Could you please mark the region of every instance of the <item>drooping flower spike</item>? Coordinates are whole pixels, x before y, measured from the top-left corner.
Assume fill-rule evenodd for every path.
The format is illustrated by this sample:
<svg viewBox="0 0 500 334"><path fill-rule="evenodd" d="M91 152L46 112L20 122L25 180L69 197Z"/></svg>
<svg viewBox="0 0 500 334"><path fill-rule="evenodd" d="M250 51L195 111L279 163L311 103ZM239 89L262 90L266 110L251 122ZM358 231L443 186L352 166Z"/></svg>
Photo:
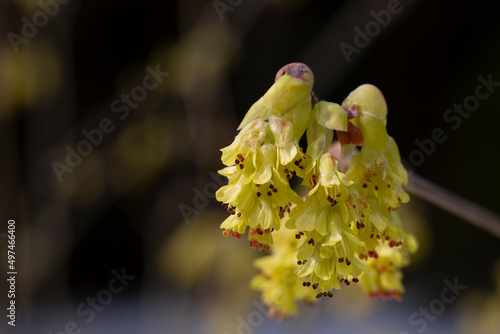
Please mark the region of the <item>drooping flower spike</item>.
<svg viewBox="0 0 500 334"><path fill-rule="evenodd" d="M312 72L306 65L298 65L288 68L295 76L288 75L286 71L277 77L275 84L250 108L239 127L241 131L230 146L222 149L222 161L227 167L219 172L228 178L229 183L217 191L216 197L228 210L231 215L221 226L225 236L231 235L239 239L249 226L249 233L250 247L267 250L272 241L271 231L281 229L280 220L291 205L300 203L302 199L290 188L289 179L294 176L303 177L305 156L298 143L308 125L312 110L311 97L311 88L313 84Z"/></svg>
<svg viewBox="0 0 500 334"><path fill-rule="evenodd" d="M304 64L294 63L283 67L277 74L275 83L250 109L238 128L239 133L231 145L222 149L222 161L226 167L219 172L228 178L228 184L217 191L216 197L231 214L221 225L224 235L239 238L248 230L249 246L261 250L271 250L271 254L256 261L255 266L261 270L252 282L252 287L262 292L262 299L269 307L271 313L280 318L297 313L297 300L311 301L311 297L332 296L332 290L358 282L370 296L399 299L403 291L401 268L409 264L409 254L418 248L415 239L405 231L398 210L400 204L408 202L409 197L402 187L407 181L407 174L401 162L397 146L386 130L387 106L382 93L374 85L363 85L352 91L342 104L318 100L311 90L314 80L311 70ZM290 180L295 177L300 178L308 190L303 199L290 187ZM335 156L328 152L335 133L341 145L341 156ZM299 142L306 131L307 151L300 147Z"/></svg>

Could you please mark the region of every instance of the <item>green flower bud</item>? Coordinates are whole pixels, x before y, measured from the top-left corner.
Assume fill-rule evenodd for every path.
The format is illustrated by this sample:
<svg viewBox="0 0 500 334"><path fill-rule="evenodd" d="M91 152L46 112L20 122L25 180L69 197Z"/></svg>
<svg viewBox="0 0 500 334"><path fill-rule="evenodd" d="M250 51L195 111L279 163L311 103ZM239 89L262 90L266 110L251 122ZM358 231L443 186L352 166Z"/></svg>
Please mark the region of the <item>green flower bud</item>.
<svg viewBox="0 0 500 334"><path fill-rule="evenodd" d="M359 113L358 117L351 119L351 121L361 132L363 136L365 145L374 151L380 152L385 150L389 142L389 137L387 133L386 126L387 106L383 95L379 89L373 85L369 84L365 84L360 86L350 93L347 98L343 101L342 106L347 109L356 106Z"/></svg>

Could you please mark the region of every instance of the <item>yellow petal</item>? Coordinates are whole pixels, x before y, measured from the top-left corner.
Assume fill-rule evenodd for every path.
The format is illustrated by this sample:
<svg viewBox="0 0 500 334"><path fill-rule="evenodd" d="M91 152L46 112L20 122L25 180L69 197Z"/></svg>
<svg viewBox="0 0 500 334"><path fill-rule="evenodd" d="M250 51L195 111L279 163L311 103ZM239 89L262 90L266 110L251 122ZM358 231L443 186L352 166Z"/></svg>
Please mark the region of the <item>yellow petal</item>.
<svg viewBox="0 0 500 334"><path fill-rule="evenodd" d="M347 114L343 108L339 105L335 103L324 101L319 101L315 106L313 110L313 114L318 123L326 128L334 130L347 131L347 123L348 121Z"/></svg>

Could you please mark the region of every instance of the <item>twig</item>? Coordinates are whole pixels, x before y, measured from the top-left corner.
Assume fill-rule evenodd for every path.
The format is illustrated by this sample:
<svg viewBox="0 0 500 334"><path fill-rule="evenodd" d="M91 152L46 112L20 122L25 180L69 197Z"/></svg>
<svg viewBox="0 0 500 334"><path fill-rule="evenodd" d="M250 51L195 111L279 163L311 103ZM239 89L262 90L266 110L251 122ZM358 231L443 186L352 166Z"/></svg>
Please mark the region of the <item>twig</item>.
<svg viewBox="0 0 500 334"><path fill-rule="evenodd" d="M415 174L409 176L409 181L405 189L411 194L417 196L439 207L490 233L499 238L500 238L500 217L493 212L456 194L455 194Z"/></svg>

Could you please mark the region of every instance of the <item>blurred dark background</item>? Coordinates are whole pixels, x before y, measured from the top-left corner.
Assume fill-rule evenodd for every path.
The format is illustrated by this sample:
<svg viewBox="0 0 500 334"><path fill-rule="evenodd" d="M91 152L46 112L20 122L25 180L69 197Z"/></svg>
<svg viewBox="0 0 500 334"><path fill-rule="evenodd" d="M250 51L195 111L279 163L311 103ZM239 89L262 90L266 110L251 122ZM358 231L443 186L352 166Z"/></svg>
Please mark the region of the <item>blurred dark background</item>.
<svg viewBox="0 0 500 334"><path fill-rule="evenodd" d="M398 143L402 157L411 163L414 172L495 212L499 212L498 134L500 95L498 86L468 114L446 121L446 111L475 94L481 78L500 83L500 33L494 1L457 1L402 0L388 23L369 35L364 47L355 44L357 26L363 33L368 22L375 21L372 11L386 10L397 1L345 1L325 2L301 0L237 1L67 1L0 1L0 224L1 269L6 262L7 220L16 219L17 289L17 324L14 333L60 333L68 321L76 321L84 333L231 332L236 332L238 314L248 314L257 295L248 289L248 280L255 272L250 263L256 255L245 244L223 238L218 227L227 215L214 198L215 185L225 181L214 173L222 167L219 149L230 144L247 109L272 85L277 69L293 60L306 63L315 73L314 91L319 98L340 103L358 84L373 83L383 91L389 107L388 130ZM413 265L404 272L409 301L397 328L408 331L408 315L440 294L445 279L457 278L470 289L494 289L491 269L500 256L498 239L457 218L415 198L407 215L422 247ZM135 277L88 325L75 310L78 305L107 287L113 272L123 270ZM417 141L429 140L435 128L442 128L447 139L416 164ZM98 130L104 119L109 119L108 130L90 148L82 147L86 131ZM85 154L75 167L67 167L68 147L78 151L78 144ZM449 313L449 320L436 320L434 330L448 330L456 318ZM1 283L0 301L7 306L6 285ZM357 50L346 57L341 47L347 43ZM299 320L305 325L313 315L300 315ZM376 307L395 307L374 301ZM367 321L368 326L379 322L376 318ZM318 308L325 312L325 301Z"/></svg>

